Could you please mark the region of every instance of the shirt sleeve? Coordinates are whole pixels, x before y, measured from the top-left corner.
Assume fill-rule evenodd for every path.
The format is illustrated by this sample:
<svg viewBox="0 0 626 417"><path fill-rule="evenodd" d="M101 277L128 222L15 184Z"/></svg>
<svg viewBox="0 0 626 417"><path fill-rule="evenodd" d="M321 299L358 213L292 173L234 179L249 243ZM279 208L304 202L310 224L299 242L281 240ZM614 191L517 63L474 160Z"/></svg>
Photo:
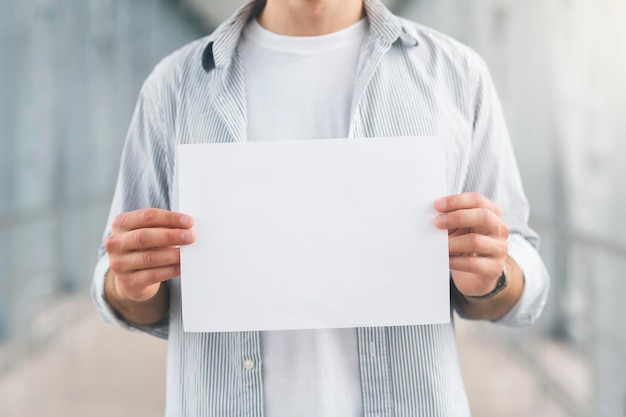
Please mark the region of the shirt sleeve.
<svg viewBox="0 0 626 417"><path fill-rule="evenodd" d="M167 151L165 139L165 128L160 108L160 94L157 77L154 72L146 81L141 89L123 149L118 177L110 212L99 251L99 257L94 273L92 284L92 297L102 317L108 322L123 328L145 332L161 338L167 338L168 334L169 321L167 317L159 323L151 326L140 326L125 321L113 310L104 297L104 281L109 268L109 259L104 246L104 242L111 232L111 224L114 217L120 213L146 208L155 208L170 209L169 191L172 174L172 156Z"/></svg>
<svg viewBox="0 0 626 417"><path fill-rule="evenodd" d="M508 244L509 255L521 269L525 281L523 293L517 304L503 317L495 322L515 327L531 325L540 315L547 299L549 287L549 277L544 264L538 253L539 237L528 225L529 213L529 205L523 189L519 171L507 129L501 105L488 69L482 59L478 59L478 69L475 73L474 92L474 121L470 160L464 190L479 192L497 203L503 211L503 219L510 229Z"/></svg>

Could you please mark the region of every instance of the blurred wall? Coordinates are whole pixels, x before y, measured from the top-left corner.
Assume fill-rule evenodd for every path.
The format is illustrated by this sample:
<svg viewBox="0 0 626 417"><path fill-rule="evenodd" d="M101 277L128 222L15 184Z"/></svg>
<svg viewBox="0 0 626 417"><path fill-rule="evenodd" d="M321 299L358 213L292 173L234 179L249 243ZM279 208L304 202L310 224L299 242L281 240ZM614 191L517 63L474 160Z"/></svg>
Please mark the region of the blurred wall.
<svg viewBox="0 0 626 417"><path fill-rule="evenodd" d="M9 364L17 350L38 345L41 333L54 333L52 328L35 328L36 318L47 313L50 307L65 295L88 288L115 181L122 146L139 87L156 63L163 57L185 43L202 35L203 31L187 19L173 2L149 0L0 0L0 355L0 370ZM13 346L13 354L7 352L7 346Z"/></svg>
<svg viewBox="0 0 626 417"><path fill-rule="evenodd" d="M626 209L626 165L621 161L626 154L626 29L626 0L391 0L386 2L399 14L438 29L472 46L486 59L500 93L532 209L531 222L543 236L542 253L553 278L552 296L543 318L533 329L518 331L499 329L495 337L502 351L519 361L534 375L536 387L560 405L564 416L625 417L626 411L626 328L620 307L626 284L621 275L626 268L626 223L621 215ZM211 23L218 23L241 3L224 0L0 0L0 285L0 369L10 361L1 348L11 341L17 345L38 343L33 321L60 297L88 287L115 180L120 151L139 86L156 62L170 51L203 33L180 13L181 7ZM498 370L485 369L481 379L496 378Z"/></svg>
<svg viewBox="0 0 626 417"><path fill-rule="evenodd" d="M400 14L438 29L472 46L486 59L500 93L532 210L531 222L543 237L542 252L552 276L551 298L543 318L535 329L510 335L504 346L521 354L547 393L557 399L569 416L626 416L626 326L621 308L626 285L623 275L626 265L626 222L623 216L626 203L626 164L622 161L626 155L626 36L626 2L622 0L419 0L405 3ZM559 355L548 360L548 346Z"/></svg>

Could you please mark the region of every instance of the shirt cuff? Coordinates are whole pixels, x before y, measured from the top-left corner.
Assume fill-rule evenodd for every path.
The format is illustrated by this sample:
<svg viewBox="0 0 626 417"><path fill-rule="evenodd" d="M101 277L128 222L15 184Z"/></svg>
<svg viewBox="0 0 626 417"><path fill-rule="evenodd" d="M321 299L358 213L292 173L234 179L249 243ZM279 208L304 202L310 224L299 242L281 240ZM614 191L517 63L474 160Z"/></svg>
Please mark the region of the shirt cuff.
<svg viewBox="0 0 626 417"><path fill-rule="evenodd" d="M131 331L135 331L144 332L159 338L168 339L169 321L169 314L161 321L153 325L148 326L138 325L131 323L119 316L107 301L104 295L104 287L105 279L110 267L108 255L105 253L100 258L95 268L92 284L92 298L101 316L106 322Z"/></svg>
<svg viewBox="0 0 626 417"><path fill-rule="evenodd" d="M549 288L549 280L547 271L543 262L536 248L522 236L518 234L511 234L508 239L509 255L516 263L522 272L525 281L523 291L520 299L508 313L501 318L493 322L513 327L524 327L533 324L541 314L547 300Z"/></svg>

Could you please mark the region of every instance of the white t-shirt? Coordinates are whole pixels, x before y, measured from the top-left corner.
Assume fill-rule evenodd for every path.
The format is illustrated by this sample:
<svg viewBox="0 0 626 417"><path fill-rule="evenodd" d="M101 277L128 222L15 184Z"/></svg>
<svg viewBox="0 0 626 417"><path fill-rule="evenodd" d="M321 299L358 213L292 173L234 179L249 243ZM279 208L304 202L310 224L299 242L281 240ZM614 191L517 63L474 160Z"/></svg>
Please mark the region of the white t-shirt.
<svg viewBox="0 0 626 417"><path fill-rule="evenodd" d="M351 108L360 46L368 31L368 22L364 19L349 27L328 35L309 37L293 37L280 35L267 31L255 20L251 21L243 34L239 47L244 67L247 99L248 141L341 138L348 135ZM359 417L363 415L362 406L357 343L355 329L328 329L324 330L306 330L261 332L264 409L266 417Z"/></svg>

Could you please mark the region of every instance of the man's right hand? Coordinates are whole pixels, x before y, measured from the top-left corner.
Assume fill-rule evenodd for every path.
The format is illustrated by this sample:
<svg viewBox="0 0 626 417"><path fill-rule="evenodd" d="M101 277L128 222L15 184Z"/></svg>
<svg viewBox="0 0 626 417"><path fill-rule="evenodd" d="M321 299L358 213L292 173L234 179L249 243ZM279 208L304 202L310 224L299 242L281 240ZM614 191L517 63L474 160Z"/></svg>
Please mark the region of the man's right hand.
<svg viewBox="0 0 626 417"><path fill-rule="evenodd" d="M142 303L152 299L156 296L163 282L180 275L180 251L178 246L192 244L195 240L195 233L190 229L193 225L193 219L187 215L160 209L151 208L119 214L113 221L111 234L104 244L109 256L110 271L107 277L115 293L106 295L116 297L116 304L127 302L134 303Z"/></svg>

